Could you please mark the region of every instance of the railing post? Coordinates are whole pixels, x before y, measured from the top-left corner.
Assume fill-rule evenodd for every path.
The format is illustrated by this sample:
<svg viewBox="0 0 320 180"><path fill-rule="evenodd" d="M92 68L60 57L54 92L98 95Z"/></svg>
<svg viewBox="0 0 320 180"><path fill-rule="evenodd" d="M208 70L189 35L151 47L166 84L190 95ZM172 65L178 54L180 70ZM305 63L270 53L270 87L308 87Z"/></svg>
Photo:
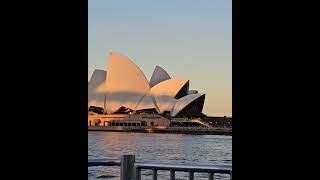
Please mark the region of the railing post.
<svg viewBox="0 0 320 180"><path fill-rule="evenodd" d="M153 175L152 180L157 180L157 169L153 169Z"/></svg>
<svg viewBox="0 0 320 180"><path fill-rule="evenodd" d="M120 176L120 180L133 180L134 178L134 167L135 159L135 155L121 155L121 161Z"/></svg>
<svg viewBox="0 0 320 180"><path fill-rule="evenodd" d="M135 176L134 180L141 180L141 169L138 169L135 165Z"/></svg>
<svg viewBox="0 0 320 180"><path fill-rule="evenodd" d="M175 171L174 170L170 170L170 180L175 180Z"/></svg>
<svg viewBox="0 0 320 180"><path fill-rule="evenodd" d="M213 172L209 172L209 180L214 180L214 173Z"/></svg>
<svg viewBox="0 0 320 180"><path fill-rule="evenodd" d="M194 173L195 172L191 171L189 173L189 180L194 180Z"/></svg>

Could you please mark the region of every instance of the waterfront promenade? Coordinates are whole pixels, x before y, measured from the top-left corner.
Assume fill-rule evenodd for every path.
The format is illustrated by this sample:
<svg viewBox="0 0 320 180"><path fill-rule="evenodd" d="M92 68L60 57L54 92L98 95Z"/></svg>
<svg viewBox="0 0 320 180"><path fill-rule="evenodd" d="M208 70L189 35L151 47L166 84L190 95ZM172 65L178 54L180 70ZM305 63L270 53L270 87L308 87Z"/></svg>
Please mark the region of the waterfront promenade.
<svg viewBox="0 0 320 180"><path fill-rule="evenodd" d="M120 126L116 127L106 126L89 126L87 131L101 131L122 132L130 132L151 133L164 133L181 134L185 134L204 135L227 135L232 136L232 128L212 127L128 127Z"/></svg>

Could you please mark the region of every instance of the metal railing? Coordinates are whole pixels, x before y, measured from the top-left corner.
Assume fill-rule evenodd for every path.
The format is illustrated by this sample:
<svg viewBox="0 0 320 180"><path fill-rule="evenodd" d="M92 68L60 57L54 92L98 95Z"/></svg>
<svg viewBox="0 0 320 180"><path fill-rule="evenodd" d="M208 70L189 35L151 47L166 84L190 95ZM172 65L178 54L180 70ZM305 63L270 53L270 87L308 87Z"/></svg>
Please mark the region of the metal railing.
<svg viewBox="0 0 320 180"><path fill-rule="evenodd" d="M208 180L214 180L214 174L230 174L230 180L232 180L232 166L226 166L204 165L196 165L174 164L166 163L144 162L135 162L135 155L122 155L121 160L99 159L88 160L88 167L93 166L120 166L120 180L141 180L141 170L146 169L152 170L152 179L157 180L159 170L165 170L170 171L170 180L175 180L175 171L185 172L189 172L189 180L194 180L194 173L208 173Z"/></svg>

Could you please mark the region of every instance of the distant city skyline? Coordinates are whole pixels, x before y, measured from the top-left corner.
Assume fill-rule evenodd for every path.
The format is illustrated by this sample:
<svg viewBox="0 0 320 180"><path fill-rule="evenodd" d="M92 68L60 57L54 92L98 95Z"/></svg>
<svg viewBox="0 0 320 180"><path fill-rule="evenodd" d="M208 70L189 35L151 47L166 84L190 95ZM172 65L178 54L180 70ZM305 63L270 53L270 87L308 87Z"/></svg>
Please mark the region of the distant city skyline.
<svg viewBox="0 0 320 180"><path fill-rule="evenodd" d="M95 69L105 69L110 51L119 52L127 56L135 62L145 74L146 78L150 80L151 75L156 65L159 65L167 71L171 77L178 77L190 80L190 89L194 88L199 91L206 94L206 99L203 112L210 116L232 116L232 9L231 0L202 0L198 1L182 0L173 0L155 1L139 0L135 1L91 0L89 3L89 15L88 20L89 28L88 61L88 81Z"/></svg>

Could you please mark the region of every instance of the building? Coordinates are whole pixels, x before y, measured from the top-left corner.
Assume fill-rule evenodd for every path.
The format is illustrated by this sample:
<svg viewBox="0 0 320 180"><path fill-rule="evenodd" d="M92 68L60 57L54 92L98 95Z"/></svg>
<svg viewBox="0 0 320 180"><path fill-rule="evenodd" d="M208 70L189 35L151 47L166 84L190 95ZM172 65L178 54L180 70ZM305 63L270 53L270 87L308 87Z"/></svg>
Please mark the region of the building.
<svg viewBox="0 0 320 180"><path fill-rule="evenodd" d="M93 73L88 85L88 126L168 126L173 122L189 123L195 125L196 119L202 118L206 116L202 111L205 99L205 94L200 93L196 90L189 90L189 80L185 79L181 79L171 78L167 72L159 66L156 66L149 82L144 74L137 65L127 57L119 53L111 52L106 70L102 70L96 69Z"/></svg>

